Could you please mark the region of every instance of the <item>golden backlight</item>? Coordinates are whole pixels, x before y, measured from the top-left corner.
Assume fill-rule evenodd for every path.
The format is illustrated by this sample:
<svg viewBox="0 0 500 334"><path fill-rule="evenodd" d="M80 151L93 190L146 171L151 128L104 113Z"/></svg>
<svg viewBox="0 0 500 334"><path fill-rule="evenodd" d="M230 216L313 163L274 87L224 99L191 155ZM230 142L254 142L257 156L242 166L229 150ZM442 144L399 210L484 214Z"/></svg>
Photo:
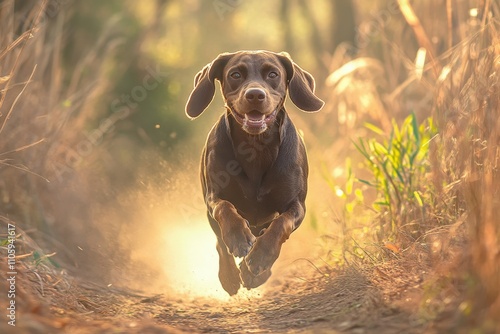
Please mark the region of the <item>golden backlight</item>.
<svg viewBox="0 0 500 334"><path fill-rule="evenodd" d="M205 297L214 298L222 300L230 300L229 296L221 287L218 277L218 254L216 250L216 238L207 221L201 221L201 219L188 224L171 226L163 232L164 250L164 254L163 269L169 286L173 291L193 297ZM249 296L250 292L242 287L238 295ZM251 296L255 296L259 295L258 290L252 290Z"/></svg>

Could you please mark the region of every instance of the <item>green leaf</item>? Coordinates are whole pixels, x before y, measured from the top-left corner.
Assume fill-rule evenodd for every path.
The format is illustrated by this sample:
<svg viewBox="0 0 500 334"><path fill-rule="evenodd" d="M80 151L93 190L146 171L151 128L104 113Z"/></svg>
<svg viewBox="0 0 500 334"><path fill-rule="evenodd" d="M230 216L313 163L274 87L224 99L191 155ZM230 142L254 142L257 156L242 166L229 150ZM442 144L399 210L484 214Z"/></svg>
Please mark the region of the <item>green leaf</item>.
<svg viewBox="0 0 500 334"><path fill-rule="evenodd" d="M387 155L388 153L387 149L381 144L377 142L373 142L374 150L378 155Z"/></svg>
<svg viewBox="0 0 500 334"><path fill-rule="evenodd" d="M410 156L409 158L410 166L410 167L414 167L413 166L415 162L415 159L420 151L421 150L417 148Z"/></svg>
<svg viewBox="0 0 500 334"><path fill-rule="evenodd" d="M377 187L376 185L366 180L360 179L356 179L360 182L372 187Z"/></svg>
<svg viewBox="0 0 500 334"><path fill-rule="evenodd" d="M353 188L354 178L348 178L346 182L345 191L345 192L347 195L351 195L352 194Z"/></svg>
<svg viewBox="0 0 500 334"><path fill-rule="evenodd" d="M369 161L371 161L370 156L369 154L368 154L363 141L360 137L359 139L359 145L354 142L353 143L357 150Z"/></svg>
<svg viewBox="0 0 500 334"><path fill-rule="evenodd" d="M400 170L401 169L397 167L399 166L394 166L393 164L393 170L400 181L400 182L404 184L405 183L405 179L400 171ZM404 171L405 170L401 170L403 173Z"/></svg>
<svg viewBox="0 0 500 334"><path fill-rule="evenodd" d="M346 211L351 214L352 212L353 214L354 207L354 203L346 203L345 206Z"/></svg>
<svg viewBox="0 0 500 334"><path fill-rule="evenodd" d="M385 133L383 130L376 126L370 123L364 123L364 126L368 129L372 131L377 134L382 135L386 134Z"/></svg>
<svg viewBox="0 0 500 334"><path fill-rule="evenodd" d="M417 123L417 119L415 114L413 111L409 117L411 117L411 121L413 132L417 146L420 146L420 134L419 127Z"/></svg>
<svg viewBox="0 0 500 334"><path fill-rule="evenodd" d="M389 141L387 147L388 151L391 152L392 152L393 147L391 146L393 146L394 136L394 129L392 129L389 137Z"/></svg>
<svg viewBox="0 0 500 334"><path fill-rule="evenodd" d="M400 141L401 139L401 132L395 120L396 119L392 119L392 123L393 127L394 137L396 141Z"/></svg>
<svg viewBox="0 0 500 334"><path fill-rule="evenodd" d="M364 200L364 195L362 190L360 189L356 189L354 193L356 197L357 200L362 203Z"/></svg>
<svg viewBox="0 0 500 334"><path fill-rule="evenodd" d="M414 191L413 194L418 203L420 207L424 207L422 199L419 192L418 191Z"/></svg>

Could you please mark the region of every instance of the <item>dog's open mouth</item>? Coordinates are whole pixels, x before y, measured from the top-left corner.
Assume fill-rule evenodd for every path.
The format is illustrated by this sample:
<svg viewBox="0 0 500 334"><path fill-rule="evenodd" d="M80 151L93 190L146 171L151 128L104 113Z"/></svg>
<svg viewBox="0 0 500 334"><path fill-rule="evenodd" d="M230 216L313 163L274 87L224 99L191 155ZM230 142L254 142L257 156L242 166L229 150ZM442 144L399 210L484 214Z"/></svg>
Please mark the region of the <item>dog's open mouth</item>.
<svg viewBox="0 0 500 334"><path fill-rule="evenodd" d="M268 125L272 123L275 120L278 108L271 113L266 115L256 110L253 110L245 114L241 114L233 110L231 111L237 120L243 127L244 130L250 133L254 133L256 134L261 133L267 129Z"/></svg>

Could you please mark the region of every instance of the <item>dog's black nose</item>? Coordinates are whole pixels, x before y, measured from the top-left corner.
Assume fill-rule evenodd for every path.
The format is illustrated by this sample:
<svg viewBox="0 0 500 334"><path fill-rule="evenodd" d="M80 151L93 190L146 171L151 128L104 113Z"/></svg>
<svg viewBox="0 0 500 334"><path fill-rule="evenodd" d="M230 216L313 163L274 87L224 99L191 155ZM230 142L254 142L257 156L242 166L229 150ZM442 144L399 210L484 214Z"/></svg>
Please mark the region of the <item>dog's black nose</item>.
<svg viewBox="0 0 500 334"><path fill-rule="evenodd" d="M252 89L248 89L245 93L245 97L249 102L256 103L265 101L266 95L265 91L259 88L250 88Z"/></svg>

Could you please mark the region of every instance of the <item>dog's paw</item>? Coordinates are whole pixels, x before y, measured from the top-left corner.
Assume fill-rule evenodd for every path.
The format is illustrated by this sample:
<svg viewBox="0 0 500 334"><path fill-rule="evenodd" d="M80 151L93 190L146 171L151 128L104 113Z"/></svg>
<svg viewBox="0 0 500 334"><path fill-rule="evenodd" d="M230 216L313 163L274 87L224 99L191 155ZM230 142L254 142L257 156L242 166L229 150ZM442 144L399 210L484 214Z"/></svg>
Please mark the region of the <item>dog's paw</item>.
<svg viewBox="0 0 500 334"><path fill-rule="evenodd" d="M260 275L267 271L269 271L272 266L279 256L280 250L280 246L274 243L270 242L266 238L266 234L258 238L254 246L244 260L250 272L255 276Z"/></svg>
<svg viewBox="0 0 500 334"><path fill-rule="evenodd" d="M268 280L271 275L271 270L267 270L256 276L256 275L252 274L249 269L245 261L240 262L240 275L243 286L249 290L253 288L255 288L263 284Z"/></svg>
<svg viewBox="0 0 500 334"><path fill-rule="evenodd" d="M248 222L245 221L243 224L235 225L237 226L224 235L223 239L231 254L237 257L245 257L249 253L253 246L256 241L256 237L252 233L248 226Z"/></svg>
<svg viewBox="0 0 500 334"><path fill-rule="evenodd" d="M219 272L219 279L222 286L225 291L231 296L236 295L241 285L240 272L234 263L234 259L231 257L233 261L233 265L226 267L220 267Z"/></svg>

